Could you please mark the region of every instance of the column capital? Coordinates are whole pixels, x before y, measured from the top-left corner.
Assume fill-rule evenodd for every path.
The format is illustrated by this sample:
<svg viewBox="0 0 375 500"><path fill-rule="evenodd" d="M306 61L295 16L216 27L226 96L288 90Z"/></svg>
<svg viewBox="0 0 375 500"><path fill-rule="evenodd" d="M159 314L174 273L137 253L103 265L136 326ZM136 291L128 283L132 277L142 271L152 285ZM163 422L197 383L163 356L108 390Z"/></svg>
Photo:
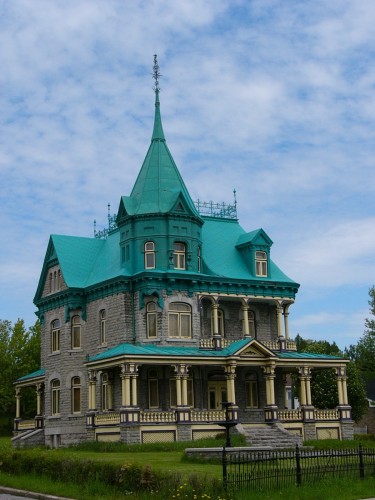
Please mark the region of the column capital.
<svg viewBox="0 0 375 500"><path fill-rule="evenodd" d="M175 371L176 375L176 377L184 377L188 376L188 372L191 366L183 363L179 364L172 365L172 366Z"/></svg>
<svg viewBox="0 0 375 500"><path fill-rule="evenodd" d="M307 366L302 366L298 368L298 370L300 378L311 378L311 368Z"/></svg>
<svg viewBox="0 0 375 500"><path fill-rule="evenodd" d="M261 367L264 373L265 377L270 378L274 378L275 376L275 366L273 365L265 365Z"/></svg>
<svg viewBox="0 0 375 500"><path fill-rule="evenodd" d="M96 383L97 379L97 374L96 370L93 370L89 369L88 372L88 376L89 382L94 383Z"/></svg>

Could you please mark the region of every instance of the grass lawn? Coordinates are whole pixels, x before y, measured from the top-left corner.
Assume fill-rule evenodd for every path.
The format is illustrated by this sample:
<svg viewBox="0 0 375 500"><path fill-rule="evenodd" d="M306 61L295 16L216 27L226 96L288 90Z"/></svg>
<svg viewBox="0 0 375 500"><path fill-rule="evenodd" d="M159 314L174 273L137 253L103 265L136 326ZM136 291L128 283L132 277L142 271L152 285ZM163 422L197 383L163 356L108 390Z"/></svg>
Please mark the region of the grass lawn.
<svg viewBox="0 0 375 500"><path fill-rule="evenodd" d="M87 446L51 450L40 448L38 452L38 456L45 454L57 456L63 459L69 457L78 459L102 462L108 462L120 465L128 464L149 465L155 470L160 470L184 477L186 482L192 483L189 477L194 476L207 488L207 495L202 493L195 497L191 486L182 486L178 493L170 488L162 494L158 492L137 493L131 492L120 492L115 488L95 481L84 484L62 483L57 482L47 477L30 474L14 476L0 471L0 484L6 486L73 498L81 500L115 500L126 499L143 500L150 499L161 500L182 498L200 500L206 499L217 500L271 500L275 499L296 500L315 500L320 497L326 500L351 500L375 496L375 477L367 477L364 481L348 479L333 479L326 483L321 482L308 486L283 488L279 490L257 492L251 491L237 491L224 496L213 495L208 486L212 479L220 480L222 476L222 468L220 464L204 463L194 463L182 461L184 444L159 445L127 446L115 443L107 446L103 443L92 443ZM310 443L322 448L340 448L344 447L355 448L359 446L359 441L343 442L333 441L327 442L320 441ZM11 448L10 437L0 437L0 450ZM368 447L375 447L375 441L364 441L363 446ZM221 441L205 445L214 446L221 446Z"/></svg>

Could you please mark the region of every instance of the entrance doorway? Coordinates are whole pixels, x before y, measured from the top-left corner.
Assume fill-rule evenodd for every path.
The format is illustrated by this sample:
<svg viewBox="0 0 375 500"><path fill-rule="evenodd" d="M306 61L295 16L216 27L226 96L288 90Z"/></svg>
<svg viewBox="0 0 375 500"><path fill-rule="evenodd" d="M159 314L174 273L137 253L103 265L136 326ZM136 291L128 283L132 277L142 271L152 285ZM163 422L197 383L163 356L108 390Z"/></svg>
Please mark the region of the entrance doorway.
<svg viewBox="0 0 375 500"><path fill-rule="evenodd" d="M208 406L209 410L220 410L223 408L222 405L223 402L227 402L227 386L226 382L220 381L216 381L214 382L209 382L208 387Z"/></svg>

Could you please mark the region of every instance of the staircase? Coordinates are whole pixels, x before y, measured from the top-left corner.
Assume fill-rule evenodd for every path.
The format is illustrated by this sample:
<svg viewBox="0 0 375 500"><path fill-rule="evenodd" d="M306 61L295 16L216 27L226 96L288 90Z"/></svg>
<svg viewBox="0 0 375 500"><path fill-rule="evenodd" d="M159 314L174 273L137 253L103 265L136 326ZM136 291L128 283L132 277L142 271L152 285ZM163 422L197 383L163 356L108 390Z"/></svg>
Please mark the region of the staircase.
<svg viewBox="0 0 375 500"><path fill-rule="evenodd" d="M237 429L241 434L245 435L247 443L252 446L269 449L280 449L293 448L297 445L302 446L302 437L291 433L285 429L278 423L273 423L266 426L252 426L244 424L237 425Z"/></svg>

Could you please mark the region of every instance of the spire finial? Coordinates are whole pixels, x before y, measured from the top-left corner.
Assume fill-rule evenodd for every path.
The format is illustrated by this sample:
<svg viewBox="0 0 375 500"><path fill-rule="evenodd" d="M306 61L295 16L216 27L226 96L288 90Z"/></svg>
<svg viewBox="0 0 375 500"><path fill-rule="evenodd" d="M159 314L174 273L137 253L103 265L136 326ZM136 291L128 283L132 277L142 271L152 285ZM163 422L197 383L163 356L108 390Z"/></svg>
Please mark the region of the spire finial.
<svg viewBox="0 0 375 500"><path fill-rule="evenodd" d="M159 67L157 59L157 54L154 54L154 58L153 73L152 75L155 81L155 85L153 88L154 92L158 94L160 90L159 84L159 80L158 80L161 75L159 69Z"/></svg>

